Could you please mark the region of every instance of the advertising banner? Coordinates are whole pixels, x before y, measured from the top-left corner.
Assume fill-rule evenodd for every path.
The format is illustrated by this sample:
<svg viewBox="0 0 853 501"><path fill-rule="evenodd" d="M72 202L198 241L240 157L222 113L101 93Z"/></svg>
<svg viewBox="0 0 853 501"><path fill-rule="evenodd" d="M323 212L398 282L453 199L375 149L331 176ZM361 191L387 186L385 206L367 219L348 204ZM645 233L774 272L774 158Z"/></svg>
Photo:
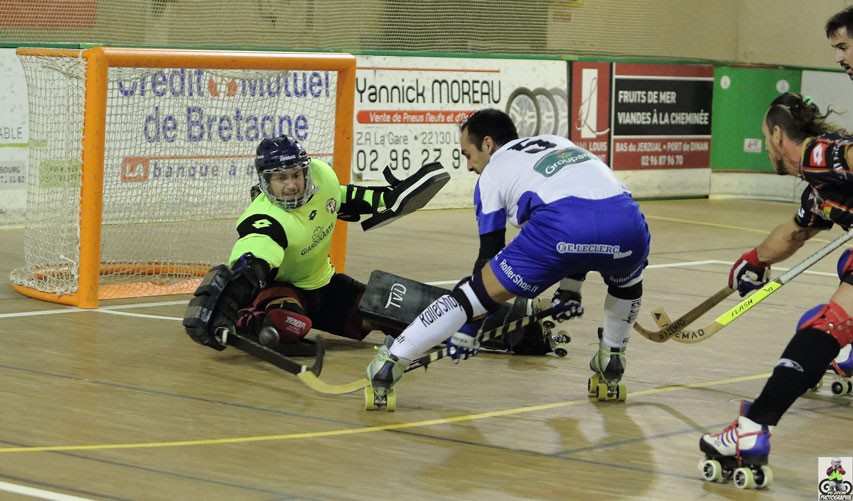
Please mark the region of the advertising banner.
<svg viewBox="0 0 853 501"><path fill-rule="evenodd" d="M570 139L576 144L600 157L604 162L609 164L610 135L610 106L611 62L572 62L571 67L571 116L569 128Z"/></svg>
<svg viewBox="0 0 853 501"><path fill-rule="evenodd" d="M26 84L22 68L13 49L0 49L0 84L4 90L0 95L0 225L19 224L23 221L26 205L27 167L28 115Z"/></svg>
<svg viewBox="0 0 853 501"><path fill-rule="evenodd" d="M142 189L150 192L164 211L154 217L161 219L196 217L207 218L233 216L249 203L249 187L258 182L254 164L255 151L261 139L286 134L299 140L311 156L332 163L331 151L334 131L335 73L324 71L262 71L208 70L178 68L164 69L122 69L111 69L111 79L115 82L109 96L105 161L105 196L115 200L124 200L138 195ZM186 203L197 198L199 193L205 193L206 205ZM210 204L219 204L221 211L211 212ZM248 193L245 197L234 198L233 192ZM109 218L111 206L107 206L105 215ZM124 217L125 212L117 212L116 216Z"/></svg>
<svg viewBox="0 0 853 501"><path fill-rule="evenodd" d="M440 161L452 176L451 181L438 195L431 206L470 206L476 176L467 172L465 159L461 156L458 145L459 125L471 112L484 108L498 108L512 115L522 137L548 133L568 137L567 65L564 61L376 56L359 56L356 89L356 114L353 169L353 180L382 180L382 170L387 166L399 177L405 177L425 163Z"/></svg>
<svg viewBox="0 0 853 501"><path fill-rule="evenodd" d="M613 65L611 151L612 167L618 170L641 169L708 168L710 164L711 118L713 83L713 66L706 65L624 64L617 63Z"/></svg>

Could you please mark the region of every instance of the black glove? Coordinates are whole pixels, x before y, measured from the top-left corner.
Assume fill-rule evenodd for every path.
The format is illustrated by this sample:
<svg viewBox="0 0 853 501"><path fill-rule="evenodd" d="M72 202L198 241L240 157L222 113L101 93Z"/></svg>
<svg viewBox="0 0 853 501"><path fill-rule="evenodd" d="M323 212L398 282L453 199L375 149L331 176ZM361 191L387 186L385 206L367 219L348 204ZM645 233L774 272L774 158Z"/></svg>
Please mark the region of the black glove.
<svg viewBox="0 0 853 501"><path fill-rule="evenodd" d="M555 313L551 315L553 319L560 322L580 317L584 314L584 309L582 305L582 298L580 293L571 290L557 289L552 299L551 304L555 311Z"/></svg>
<svg viewBox="0 0 853 501"><path fill-rule="evenodd" d="M235 331L240 308L249 304L254 296L267 284L270 273L269 265L264 261L254 257L250 252L240 258L230 270L224 264L212 268L204 278L187 307L183 321L186 332L195 342L220 351L225 348L225 341L222 330Z"/></svg>

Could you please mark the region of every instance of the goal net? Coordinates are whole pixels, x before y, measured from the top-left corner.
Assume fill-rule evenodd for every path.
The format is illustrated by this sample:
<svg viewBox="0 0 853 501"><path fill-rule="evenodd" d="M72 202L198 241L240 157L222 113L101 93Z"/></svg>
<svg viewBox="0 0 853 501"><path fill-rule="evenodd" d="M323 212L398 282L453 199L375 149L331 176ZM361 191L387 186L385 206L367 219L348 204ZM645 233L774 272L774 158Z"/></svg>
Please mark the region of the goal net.
<svg viewBox="0 0 853 501"><path fill-rule="evenodd" d="M253 155L260 138L286 134L301 140L311 156L333 164L342 183L349 179L355 59L348 55L142 50L98 48L85 50L18 49L28 88L30 125L28 196L25 236L25 265L10 274L14 287L24 294L61 303L93 308L102 299L192 292L209 267L225 261L236 238L235 221L250 202L250 189L257 182ZM338 232L333 243L333 262L343 268L345 231Z"/></svg>

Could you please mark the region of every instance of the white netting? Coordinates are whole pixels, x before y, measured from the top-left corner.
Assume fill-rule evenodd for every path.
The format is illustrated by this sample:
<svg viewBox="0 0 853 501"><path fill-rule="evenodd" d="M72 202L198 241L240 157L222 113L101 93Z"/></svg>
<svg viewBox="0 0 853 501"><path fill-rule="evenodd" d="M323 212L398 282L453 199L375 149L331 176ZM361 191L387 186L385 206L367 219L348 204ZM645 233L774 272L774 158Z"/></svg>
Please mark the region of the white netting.
<svg viewBox="0 0 853 501"><path fill-rule="evenodd" d="M333 71L286 71L110 68L105 143L101 253L100 298L120 297L192 291L200 274L212 265L225 261L236 237L233 223L250 201L250 187L258 181L253 165L255 148L261 138L286 133L299 139L313 157L332 162L337 74ZM35 147L31 149L28 217L26 233L26 268L12 273L13 282L47 292L66 293L76 291L79 238L79 160L81 156L84 61L68 58L22 57L30 93L31 136Z"/></svg>
<svg viewBox="0 0 853 501"><path fill-rule="evenodd" d="M83 109L85 86L85 60L69 58L52 58L38 61L28 58L23 64L28 87L30 141L27 207L26 214L26 230L24 240L25 268L12 271L12 283L34 285L37 276L40 289L65 294L76 289L79 254L80 161L82 152Z"/></svg>

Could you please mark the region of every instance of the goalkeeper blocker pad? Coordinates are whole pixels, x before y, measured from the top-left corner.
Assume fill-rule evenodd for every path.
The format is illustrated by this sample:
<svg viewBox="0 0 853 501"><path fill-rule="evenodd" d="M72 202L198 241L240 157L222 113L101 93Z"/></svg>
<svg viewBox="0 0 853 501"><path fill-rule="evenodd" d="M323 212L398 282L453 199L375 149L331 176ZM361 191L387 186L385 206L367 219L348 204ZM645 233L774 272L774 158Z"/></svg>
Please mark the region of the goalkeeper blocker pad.
<svg viewBox="0 0 853 501"><path fill-rule="evenodd" d="M359 309L364 317L370 319L377 327L396 332L400 332L412 322L429 304L442 295L450 292L449 290L423 283L379 270L374 270L371 274L364 293L359 304Z"/></svg>
<svg viewBox="0 0 853 501"><path fill-rule="evenodd" d="M408 177L402 180L395 178L389 166L383 170L383 174L389 185L389 191L385 194L386 207L361 223L363 230L367 231L384 225L424 207L450 180L450 176L439 162L433 162L425 165Z"/></svg>

